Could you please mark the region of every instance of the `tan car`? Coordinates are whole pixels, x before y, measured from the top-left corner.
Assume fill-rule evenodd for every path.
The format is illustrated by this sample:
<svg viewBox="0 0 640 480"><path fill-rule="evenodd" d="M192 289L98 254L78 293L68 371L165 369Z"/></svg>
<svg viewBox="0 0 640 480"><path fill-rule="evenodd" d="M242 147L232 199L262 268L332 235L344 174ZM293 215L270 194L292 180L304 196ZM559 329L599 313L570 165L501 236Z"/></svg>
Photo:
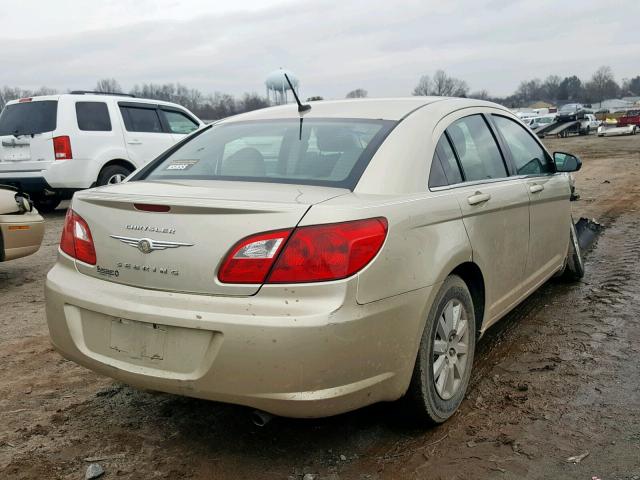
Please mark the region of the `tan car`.
<svg viewBox="0 0 640 480"><path fill-rule="evenodd" d="M21 193L13 187L0 185L0 262L7 261L31 255L39 249L44 235L44 220L33 207L32 203L28 196Z"/></svg>
<svg viewBox="0 0 640 480"><path fill-rule="evenodd" d="M48 322L53 344L66 358L134 386L244 405L282 416L311 417L334 415L377 402L404 398L418 419L442 423L455 412L467 389L477 338L554 274L581 277L582 263L571 218L569 173L582 165L576 157L563 153L549 154L539 141L510 111L498 105L477 100L417 97L318 102L309 110L286 105L232 117L196 133L136 173L127 183L77 193L68 212L57 263L47 276L46 289Z"/></svg>

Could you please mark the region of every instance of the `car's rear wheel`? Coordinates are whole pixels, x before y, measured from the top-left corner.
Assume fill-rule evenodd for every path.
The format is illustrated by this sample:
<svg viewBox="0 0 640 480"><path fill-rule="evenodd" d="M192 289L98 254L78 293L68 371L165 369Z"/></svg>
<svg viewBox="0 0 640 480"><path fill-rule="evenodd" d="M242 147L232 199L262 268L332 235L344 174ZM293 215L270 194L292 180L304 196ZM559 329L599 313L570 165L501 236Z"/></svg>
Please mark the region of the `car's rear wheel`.
<svg viewBox="0 0 640 480"><path fill-rule="evenodd" d="M56 210L56 209L63 199L58 195L44 196L33 197L33 202L36 209L41 213L50 213Z"/></svg>
<svg viewBox="0 0 640 480"><path fill-rule="evenodd" d="M411 382L405 398L411 408L413 417L424 423L433 424L442 423L454 414L464 397L469 381L474 357L476 324L472 298L466 283L456 275L451 275L445 281L439 291L429 312L422 337Z"/></svg>
<svg viewBox="0 0 640 480"><path fill-rule="evenodd" d="M132 170L122 165L110 165L103 168L98 177L97 184L99 186L121 183L125 178L131 174Z"/></svg>

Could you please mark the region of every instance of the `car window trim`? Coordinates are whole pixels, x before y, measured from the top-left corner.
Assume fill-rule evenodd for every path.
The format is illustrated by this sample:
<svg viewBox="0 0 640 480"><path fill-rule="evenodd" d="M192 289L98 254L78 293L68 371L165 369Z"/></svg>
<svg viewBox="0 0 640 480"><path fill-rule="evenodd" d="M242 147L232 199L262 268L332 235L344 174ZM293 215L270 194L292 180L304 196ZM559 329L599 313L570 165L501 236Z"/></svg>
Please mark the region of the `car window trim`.
<svg viewBox="0 0 640 480"><path fill-rule="evenodd" d="M118 106L123 107L139 108L148 109L152 109L157 110L159 106L159 105L154 103L138 102L134 102L120 101L119 103L118 101Z"/></svg>
<svg viewBox="0 0 640 480"><path fill-rule="evenodd" d="M481 185L498 183L506 181L511 181L523 179L527 177L526 175L520 175L516 176L510 176L498 178L490 179L486 179L474 181L464 182L449 185L438 187L430 187L429 190L433 192L437 192L442 191L451 190L459 188L471 187Z"/></svg>

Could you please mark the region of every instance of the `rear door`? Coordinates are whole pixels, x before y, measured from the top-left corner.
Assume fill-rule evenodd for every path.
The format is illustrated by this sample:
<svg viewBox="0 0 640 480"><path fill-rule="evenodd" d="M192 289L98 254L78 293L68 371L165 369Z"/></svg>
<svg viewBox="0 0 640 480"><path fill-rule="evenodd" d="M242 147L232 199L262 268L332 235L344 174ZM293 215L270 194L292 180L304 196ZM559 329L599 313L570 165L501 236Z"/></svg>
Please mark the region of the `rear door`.
<svg viewBox="0 0 640 480"><path fill-rule="evenodd" d="M529 243L529 199L523 179L510 178L502 153L486 119L481 113L458 119L448 126L444 135L447 141L442 144L441 157L446 169L460 169L462 182L453 187L463 215L463 221L472 246L474 260L484 272L487 297L487 317L491 323L501 316L519 300L523 291L523 281Z"/></svg>
<svg viewBox="0 0 640 480"><path fill-rule="evenodd" d="M139 167L144 165L172 146L176 140L164 125L158 105L138 102L118 102L124 127L123 133L127 151L131 160Z"/></svg>
<svg viewBox="0 0 640 480"><path fill-rule="evenodd" d="M551 158L536 138L514 120L500 115L492 115L492 120L496 127L515 170L514 174L524 179L530 201L530 241L525 278L529 286L535 286L550 276L564 261L568 242L570 215L570 187L566 174L557 174Z"/></svg>

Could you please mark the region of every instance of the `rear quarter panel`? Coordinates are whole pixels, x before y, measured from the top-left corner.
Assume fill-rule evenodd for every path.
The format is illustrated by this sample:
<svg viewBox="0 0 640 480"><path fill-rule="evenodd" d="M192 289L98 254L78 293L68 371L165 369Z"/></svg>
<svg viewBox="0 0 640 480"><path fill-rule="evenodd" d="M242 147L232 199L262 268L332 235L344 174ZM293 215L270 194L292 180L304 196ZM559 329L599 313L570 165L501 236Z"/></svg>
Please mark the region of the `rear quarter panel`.
<svg viewBox="0 0 640 480"><path fill-rule="evenodd" d="M377 256L359 275L357 302L363 304L372 302L440 283L457 265L471 260L471 248L462 222L459 206L449 198L426 193L403 196L382 196L355 194L340 197L312 207L302 221L300 225L345 221L363 218L384 217L388 220L388 233L385 243Z"/></svg>

